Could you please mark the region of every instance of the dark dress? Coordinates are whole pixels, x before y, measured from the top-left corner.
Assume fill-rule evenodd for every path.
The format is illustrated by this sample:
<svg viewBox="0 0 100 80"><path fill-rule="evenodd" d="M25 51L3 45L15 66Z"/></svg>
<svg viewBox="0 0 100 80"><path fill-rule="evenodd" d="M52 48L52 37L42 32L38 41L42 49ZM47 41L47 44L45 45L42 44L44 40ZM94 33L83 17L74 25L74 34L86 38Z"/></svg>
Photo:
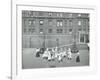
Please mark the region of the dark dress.
<svg viewBox="0 0 100 80"><path fill-rule="evenodd" d="M40 50L40 54L43 54L45 50L45 48L41 48Z"/></svg>
<svg viewBox="0 0 100 80"><path fill-rule="evenodd" d="M36 55L36 57L40 57L40 52L37 52Z"/></svg>
<svg viewBox="0 0 100 80"><path fill-rule="evenodd" d="M40 55L44 53L45 49L46 48L40 48L40 52L39 50L36 54L36 57L40 57Z"/></svg>
<svg viewBox="0 0 100 80"><path fill-rule="evenodd" d="M80 62L80 56L78 56L77 55L76 62Z"/></svg>

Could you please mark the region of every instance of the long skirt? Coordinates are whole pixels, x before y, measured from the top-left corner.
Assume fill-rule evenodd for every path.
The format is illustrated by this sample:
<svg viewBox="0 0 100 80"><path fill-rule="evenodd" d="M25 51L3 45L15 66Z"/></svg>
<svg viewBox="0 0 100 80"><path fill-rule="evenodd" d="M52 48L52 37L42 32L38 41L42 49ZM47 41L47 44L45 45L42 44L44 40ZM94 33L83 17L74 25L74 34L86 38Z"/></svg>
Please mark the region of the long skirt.
<svg viewBox="0 0 100 80"><path fill-rule="evenodd" d="M37 52L36 55L36 57L40 57L40 52Z"/></svg>
<svg viewBox="0 0 100 80"><path fill-rule="evenodd" d="M77 55L76 62L80 62L80 57L78 56Z"/></svg>

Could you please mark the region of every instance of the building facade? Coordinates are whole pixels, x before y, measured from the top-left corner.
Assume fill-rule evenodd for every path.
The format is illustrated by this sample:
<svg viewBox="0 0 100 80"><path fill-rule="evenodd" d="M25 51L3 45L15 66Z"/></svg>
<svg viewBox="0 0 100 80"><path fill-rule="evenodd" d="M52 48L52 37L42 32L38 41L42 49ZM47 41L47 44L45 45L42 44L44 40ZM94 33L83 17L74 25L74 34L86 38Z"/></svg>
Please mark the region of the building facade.
<svg viewBox="0 0 100 80"><path fill-rule="evenodd" d="M74 41L78 44L85 44L89 42L89 14L87 13L76 13L60 12L54 12L38 11L30 11L26 10L28 11L23 10L22 13L22 44L23 48L35 48L48 47L52 47L68 45L72 44Z"/></svg>

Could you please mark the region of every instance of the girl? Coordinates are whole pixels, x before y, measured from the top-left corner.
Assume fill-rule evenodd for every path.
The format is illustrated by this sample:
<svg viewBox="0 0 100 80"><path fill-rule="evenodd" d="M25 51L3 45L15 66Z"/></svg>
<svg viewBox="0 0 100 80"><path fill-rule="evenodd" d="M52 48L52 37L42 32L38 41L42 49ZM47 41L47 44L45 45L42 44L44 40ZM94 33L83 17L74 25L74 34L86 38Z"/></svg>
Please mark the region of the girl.
<svg viewBox="0 0 100 80"><path fill-rule="evenodd" d="M68 48L68 54L67 52L68 56L68 60L71 60L72 59L72 55L71 50L72 49Z"/></svg>
<svg viewBox="0 0 100 80"><path fill-rule="evenodd" d="M78 56L76 58L76 62L80 62L80 58L79 54L80 54L78 50L77 54Z"/></svg>

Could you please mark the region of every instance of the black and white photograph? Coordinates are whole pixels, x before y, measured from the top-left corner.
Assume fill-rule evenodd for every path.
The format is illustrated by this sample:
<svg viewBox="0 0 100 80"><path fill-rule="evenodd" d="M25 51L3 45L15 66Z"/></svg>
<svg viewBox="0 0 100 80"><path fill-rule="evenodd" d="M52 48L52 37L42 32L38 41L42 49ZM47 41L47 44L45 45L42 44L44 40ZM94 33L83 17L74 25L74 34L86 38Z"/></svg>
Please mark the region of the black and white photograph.
<svg viewBox="0 0 100 80"><path fill-rule="evenodd" d="M90 30L90 14L88 13L84 13L64 12L44 11L24 10L23 10L21 11L22 19L22 27L21 25L22 31L22 69L26 69L43 68L51 68L66 67L89 66L90 62L89 59L90 61L90 34L89 36Z"/></svg>
<svg viewBox="0 0 100 80"><path fill-rule="evenodd" d="M23 80L39 78L44 80L44 78L60 77L65 77L79 75L77 76L92 74L96 71L96 43L96 36L95 38L96 32L96 10L94 7L90 6L73 5L59 4L51 4L41 3L37 4L37 3L14 2L12 6L13 6L12 11L12 43L11 66L11 70L12 80L16 79L17 80Z"/></svg>
<svg viewBox="0 0 100 80"><path fill-rule="evenodd" d="M0 80L100 80L100 49L100 36L100 22L99 24L100 18L100 1L98 0L1 0L0 10L1 12L1 18L0 16L1 24L1 39L0 44L1 46L0 51L1 55L0 59L1 63L0 68Z"/></svg>

